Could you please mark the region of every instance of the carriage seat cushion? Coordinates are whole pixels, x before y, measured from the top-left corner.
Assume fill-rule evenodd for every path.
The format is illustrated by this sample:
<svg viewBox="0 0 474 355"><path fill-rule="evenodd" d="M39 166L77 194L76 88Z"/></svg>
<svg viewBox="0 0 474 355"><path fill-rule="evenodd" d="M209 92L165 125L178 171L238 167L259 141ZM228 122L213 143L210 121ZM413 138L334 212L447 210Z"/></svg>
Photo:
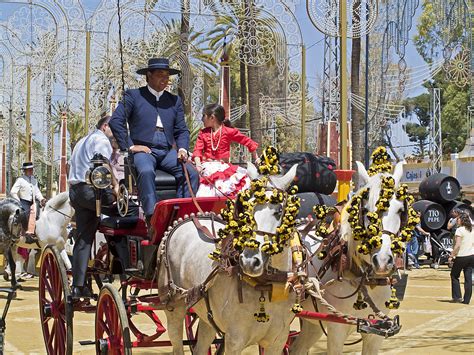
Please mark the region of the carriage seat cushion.
<svg viewBox="0 0 474 355"><path fill-rule="evenodd" d="M130 216L122 217L118 216L115 216L111 217L107 217L101 220L100 225L114 229L127 229L135 227L139 220L138 216Z"/></svg>
<svg viewBox="0 0 474 355"><path fill-rule="evenodd" d="M161 170L156 170L155 185L158 191L159 190L172 190L176 189L176 180L174 176L168 173Z"/></svg>

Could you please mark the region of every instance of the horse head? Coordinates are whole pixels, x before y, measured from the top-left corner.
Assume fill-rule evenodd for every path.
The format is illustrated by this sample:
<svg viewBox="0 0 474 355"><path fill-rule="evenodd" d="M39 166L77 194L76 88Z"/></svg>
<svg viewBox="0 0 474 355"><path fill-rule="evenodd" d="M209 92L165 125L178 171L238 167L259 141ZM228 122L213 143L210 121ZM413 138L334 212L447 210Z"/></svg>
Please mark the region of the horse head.
<svg viewBox="0 0 474 355"><path fill-rule="evenodd" d="M0 228L2 228L5 234L9 236L12 241L19 238L20 234L27 229L28 225L28 217L18 201L12 198L8 198L1 201L0 204L0 219L3 225Z"/></svg>
<svg viewBox="0 0 474 355"><path fill-rule="evenodd" d="M361 163L357 162L359 178L364 186L354 194L344 209L341 228L342 236L347 240L351 262L355 264L367 274L372 273L377 277L388 277L396 270L395 258L403 253L404 243L411 238L411 234L418 220L416 214L410 206L413 201L413 197L407 194L407 188L405 184L400 185L404 162L397 163L392 174L390 174L391 164L385 161L383 164L373 165L368 172Z"/></svg>
<svg viewBox="0 0 474 355"><path fill-rule="evenodd" d="M236 201L235 214L238 218L247 219L247 223L240 228L240 237L235 244L242 249L239 256L239 263L243 273L251 277L260 277L269 266L279 270L288 270L288 263L291 268L291 254L289 258L287 253L281 253L288 244L293 230L293 225L298 208L295 215L295 204L299 203L296 197L286 192L295 177L297 165L294 165L284 176L260 176L254 164L248 163L248 174L252 180L251 188L239 194Z"/></svg>

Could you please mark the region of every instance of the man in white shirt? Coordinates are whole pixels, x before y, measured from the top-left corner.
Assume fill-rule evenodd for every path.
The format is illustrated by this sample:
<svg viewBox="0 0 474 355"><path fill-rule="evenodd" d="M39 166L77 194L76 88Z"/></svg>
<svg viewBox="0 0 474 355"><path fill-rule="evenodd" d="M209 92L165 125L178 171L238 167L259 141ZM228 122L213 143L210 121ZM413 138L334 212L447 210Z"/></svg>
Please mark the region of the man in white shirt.
<svg viewBox="0 0 474 355"><path fill-rule="evenodd" d="M100 154L109 160L112 154L112 148L110 140L113 136L108 123L111 117L105 116L100 119L96 126L97 129L81 139L76 145L71 156L70 167L68 180L70 185L69 192L70 202L75 211L77 231L73 254L72 272L73 276L72 291L72 296L74 300L82 297L90 298L92 295L91 290L84 286L88 261L90 256L92 243L94 239L100 220L96 215L96 193L93 187L86 183L85 174L90 168L90 162L94 155ZM111 215L116 214L116 208L112 207L116 198L112 189L108 188L101 191L101 200L102 212L107 215ZM117 184L117 180L113 179L113 185Z"/></svg>
<svg viewBox="0 0 474 355"><path fill-rule="evenodd" d="M31 162L26 162L22 164L23 175L18 177L11 189L10 194L12 198L14 198L20 202L28 217L30 214L31 207L36 200L40 202L43 207L47 201L46 200L39 189L37 180L33 175L34 164ZM38 217L38 210L35 216Z"/></svg>

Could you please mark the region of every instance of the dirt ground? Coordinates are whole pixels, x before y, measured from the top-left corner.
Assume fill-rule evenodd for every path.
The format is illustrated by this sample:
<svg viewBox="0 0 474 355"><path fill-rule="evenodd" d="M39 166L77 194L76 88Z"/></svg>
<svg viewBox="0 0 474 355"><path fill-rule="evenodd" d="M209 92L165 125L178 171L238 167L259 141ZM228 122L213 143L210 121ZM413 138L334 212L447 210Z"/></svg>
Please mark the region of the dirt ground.
<svg viewBox="0 0 474 355"><path fill-rule="evenodd" d="M449 303L451 297L450 288L449 269L445 266L441 266L439 270L430 269L427 265L418 270L408 271L409 274L405 298L396 314L400 315L402 328L399 334L384 341L381 353L388 354L402 353L407 354L457 354L461 353L474 354L474 298L469 305ZM38 303L38 278L23 282L23 290L18 291L17 299L13 300L7 319L7 325L5 354L44 354L45 352L39 318ZM79 340L92 340L94 336L94 315L77 313L74 316L74 354L94 354L94 349L91 345L83 346L79 345ZM134 353L141 354L149 354L153 353L172 354L170 347L169 348L134 349ZM312 350L310 354L324 354L326 348L325 339L321 339ZM361 349L361 344L346 347L344 353L359 353ZM258 354L256 348L248 348L244 354ZM4 297L0 297L0 312L3 308ZM0 287L8 287L9 283L2 280ZM356 334L350 337L356 339Z"/></svg>

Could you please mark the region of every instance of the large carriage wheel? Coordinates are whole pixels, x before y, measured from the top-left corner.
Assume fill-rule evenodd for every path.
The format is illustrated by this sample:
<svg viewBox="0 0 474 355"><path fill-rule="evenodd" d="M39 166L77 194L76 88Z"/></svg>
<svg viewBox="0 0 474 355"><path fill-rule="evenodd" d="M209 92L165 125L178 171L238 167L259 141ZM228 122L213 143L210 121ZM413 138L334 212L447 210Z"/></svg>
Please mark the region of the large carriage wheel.
<svg viewBox="0 0 474 355"><path fill-rule="evenodd" d="M46 348L48 354L72 354L73 342L73 322L72 324L73 313L72 306L67 302L70 292L65 267L58 251L55 246L47 246L43 251L40 271L39 286L39 299L40 317L44 340Z"/></svg>
<svg viewBox="0 0 474 355"><path fill-rule="evenodd" d="M130 333L127 316L124 304L117 290L110 284L104 284L100 292L96 310L95 330L96 350L96 354L112 354L116 355L123 354L132 354L131 348Z"/></svg>

